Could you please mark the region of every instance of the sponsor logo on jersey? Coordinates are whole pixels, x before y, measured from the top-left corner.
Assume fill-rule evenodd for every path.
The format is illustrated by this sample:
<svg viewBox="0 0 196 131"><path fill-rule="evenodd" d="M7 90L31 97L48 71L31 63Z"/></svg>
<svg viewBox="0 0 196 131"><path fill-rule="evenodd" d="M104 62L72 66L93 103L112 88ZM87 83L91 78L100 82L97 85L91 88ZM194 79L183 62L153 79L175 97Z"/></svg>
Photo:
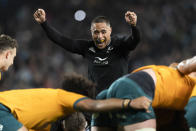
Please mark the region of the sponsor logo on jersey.
<svg viewBox="0 0 196 131"><path fill-rule="evenodd" d="M114 49L111 45L110 47L108 47L109 52L110 51Z"/></svg>
<svg viewBox="0 0 196 131"><path fill-rule="evenodd" d="M109 46L107 50L107 53L109 53L114 49L113 46Z"/></svg>

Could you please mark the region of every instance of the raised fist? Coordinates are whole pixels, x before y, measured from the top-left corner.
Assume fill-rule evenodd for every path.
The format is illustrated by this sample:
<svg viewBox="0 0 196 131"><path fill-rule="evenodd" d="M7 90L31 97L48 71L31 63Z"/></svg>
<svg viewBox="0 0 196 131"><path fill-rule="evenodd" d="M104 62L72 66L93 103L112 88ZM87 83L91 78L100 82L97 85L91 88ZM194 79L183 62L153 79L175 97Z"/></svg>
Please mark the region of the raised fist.
<svg viewBox="0 0 196 131"><path fill-rule="evenodd" d="M131 25L136 26L137 20L137 15L133 12L127 11L125 14L125 18L126 22L130 24Z"/></svg>
<svg viewBox="0 0 196 131"><path fill-rule="evenodd" d="M46 21L46 14L44 10L43 9L39 9L35 11L34 15L33 15L35 20L39 23L41 24L42 23Z"/></svg>

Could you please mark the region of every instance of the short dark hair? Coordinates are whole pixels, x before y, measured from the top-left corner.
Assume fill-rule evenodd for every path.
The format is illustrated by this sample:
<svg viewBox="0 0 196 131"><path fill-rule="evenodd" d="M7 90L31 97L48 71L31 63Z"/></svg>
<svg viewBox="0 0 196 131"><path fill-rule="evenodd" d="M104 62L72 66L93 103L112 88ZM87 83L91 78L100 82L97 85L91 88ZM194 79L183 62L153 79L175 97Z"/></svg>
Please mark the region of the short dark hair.
<svg viewBox="0 0 196 131"><path fill-rule="evenodd" d="M66 129L66 131L79 131L85 129L86 127L87 122L83 114L79 112L74 112L76 113L73 113L67 116L61 120L62 124L64 129Z"/></svg>
<svg viewBox="0 0 196 131"><path fill-rule="evenodd" d="M18 44L16 40L7 35L3 34L1 35L0 36L0 52L1 52L8 49L18 48Z"/></svg>
<svg viewBox="0 0 196 131"><path fill-rule="evenodd" d="M98 16L96 17L92 20L91 25L95 23L105 23L109 26L110 26L110 22L108 18L104 16Z"/></svg>
<svg viewBox="0 0 196 131"><path fill-rule="evenodd" d="M87 127L86 122L86 120L84 116L81 112L75 112L73 113L68 115L62 118L57 120L56 122L52 123L52 125L50 131L65 131L63 130L70 131L77 131L87 128L86 125Z"/></svg>
<svg viewBox="0 0 196 131"><path fill-rule="evenodd" d="M65 74L63 83L62 84L62 89L73 92L81 94L87 96L91 98L95 98L96 90L96 84L95 84L91 81L89 80L85 77L81 75L76 73L71 73L73 74Z"/></svg>

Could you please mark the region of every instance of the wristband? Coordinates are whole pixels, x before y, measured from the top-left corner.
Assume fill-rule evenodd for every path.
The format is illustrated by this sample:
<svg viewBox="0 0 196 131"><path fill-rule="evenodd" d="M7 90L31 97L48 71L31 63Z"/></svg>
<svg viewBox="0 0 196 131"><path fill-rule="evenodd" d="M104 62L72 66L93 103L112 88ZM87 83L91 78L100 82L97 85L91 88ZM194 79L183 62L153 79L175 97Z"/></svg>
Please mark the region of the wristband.
<svg viewBox="0 0 196 131"><path fill-rule="evenodd" d="M129 108L130 106L131 100L130 99L126 99L124 100L123 100L122 104L122 108L125 109Z"/></svg>

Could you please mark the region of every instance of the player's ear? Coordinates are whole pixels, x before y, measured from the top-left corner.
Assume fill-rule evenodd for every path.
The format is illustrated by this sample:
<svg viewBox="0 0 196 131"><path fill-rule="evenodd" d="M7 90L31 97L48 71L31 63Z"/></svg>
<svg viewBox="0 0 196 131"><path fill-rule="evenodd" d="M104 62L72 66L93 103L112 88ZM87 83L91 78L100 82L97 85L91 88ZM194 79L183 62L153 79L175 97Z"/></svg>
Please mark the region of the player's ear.
<svg viewBox="0 0 196 131"><path fill-rule="evenodd" d="M9 51L5 51L5 57L7 60L11 52Z"/></svg>
<svg viewBox="0 0 196 131"><path fill-rule="evenodd" d="M110 25L110 29L112 33L112 27Z"/></svg>

